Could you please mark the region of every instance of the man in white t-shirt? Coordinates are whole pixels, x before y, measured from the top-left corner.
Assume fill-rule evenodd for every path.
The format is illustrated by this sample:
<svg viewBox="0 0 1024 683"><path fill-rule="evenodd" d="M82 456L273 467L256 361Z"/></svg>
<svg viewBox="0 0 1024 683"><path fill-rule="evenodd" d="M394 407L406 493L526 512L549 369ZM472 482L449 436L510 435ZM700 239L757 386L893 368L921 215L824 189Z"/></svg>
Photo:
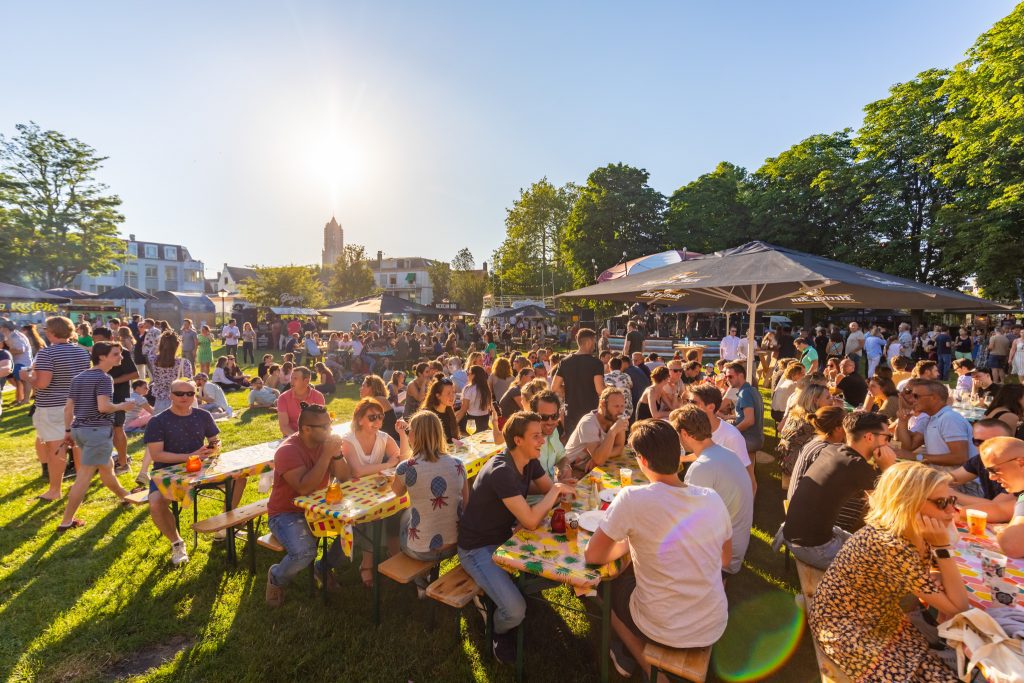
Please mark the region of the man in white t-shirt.
<svg viewBox="0 0 1024 683"><path fill-rule="evenodd" d="M194 377L197 390L197 399L198 407L209 412L216 418L224 417L229 418L233 416L233 410L228 403L223 390L220 386L210 381L206 373L197 373Z"/></svg>
<svg viewBox="0 0 1024 683"><path fill-rule="evenodd" d="M225 350L226 355L237 355L237 350L239 342L240 332L235 319L230 319L227 325L224 325L221 332L221 336Z"/></svg>
<svg viewBox="0 0 1024 683"><path fill-rule="evenodd" d="M728 608L721 573L732 557L732 527L728 511L720 496L710 489L684 484L677 476L679 464L679 440L673 427L664 421L649 419L635 423L630 432L630 446L635 450L638 466L651 484L624 488L615 498L584 552L587 564L605 564L630 552L631 566L611 582L613 630L631 656L631 660L614 641L611 650L612 660L620 674L629 677L638 662L649 677L651 669L642 656L647 641L673 648L707 647L720 639L728 621Z"/></svg>
<svg viewBox="0 0 1024 683"><path fill-rule="evenodd" d="M737 335L737 328L730 328L729 333L720 341L720 358L726 361L733 361L740 359L740 352L741 340Z"/></svg>
<svg viewBox="0 0 1024 683"><path fill-rule="evenodd" d="M735 426L719 418L718 414L722 401L722 395L720 390L711 383L690 386L688 393L691 402L708 416L712 430L711 438L713 442L735 453L740 462L746 469L751 480L752 491L756 492L756 480L753 466L743 436Z"/></svg>
<svg viewBox="0 0 1024 683"><path fill-rule="evenodd" d="M594 467L603 465L605 461L623 453L629 418L625 414L625 398L622 390L612 387L606 387L599 397L598 408L582 417L571 434L565 446L565 455L569 463L577 473L585 473Z"/></svg>

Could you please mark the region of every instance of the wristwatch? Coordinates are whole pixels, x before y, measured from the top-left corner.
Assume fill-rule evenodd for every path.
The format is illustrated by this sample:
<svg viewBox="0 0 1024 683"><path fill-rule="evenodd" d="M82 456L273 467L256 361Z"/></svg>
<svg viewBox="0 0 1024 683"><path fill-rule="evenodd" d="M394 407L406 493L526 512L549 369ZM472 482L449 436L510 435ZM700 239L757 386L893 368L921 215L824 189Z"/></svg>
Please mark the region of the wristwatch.
<svg viewBox="0 0 1024 683"><path fill-rule="evenodd" d="M924 454L922 453L917 453L915 457L917 462L923 462L924 460Z"/></svg>
<svg viewBox="0 0 1024 683"><path fill-rule="evenodd" d="M951 556L951 554L947 547L938 547L936 548L932 548L932 555L937 559L949 559Z"/></svg>

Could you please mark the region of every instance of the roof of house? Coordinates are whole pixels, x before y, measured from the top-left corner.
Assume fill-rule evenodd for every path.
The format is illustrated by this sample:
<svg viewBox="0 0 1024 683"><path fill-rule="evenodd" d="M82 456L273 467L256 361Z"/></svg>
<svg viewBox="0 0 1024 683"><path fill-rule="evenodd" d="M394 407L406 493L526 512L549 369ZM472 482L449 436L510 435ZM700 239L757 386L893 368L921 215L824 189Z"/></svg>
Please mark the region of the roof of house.
<svg viewBox="0 0 1024 683"><path fill-rule="evenodd" d="M368 259L368 264L371 270L375 271L382 270L424 270L434 263L434 260L421 257L389 257L383 259L379 269L377 259ZM398 264L403 261L403 265Z"/></svg>
<svg viewBox="0 0 1024 683"><path fill-rule="evenodd" d="M225 269L226 271L236 283L240 283L255 276L256 274L256 270L252 268L225 265Z"/></svg>

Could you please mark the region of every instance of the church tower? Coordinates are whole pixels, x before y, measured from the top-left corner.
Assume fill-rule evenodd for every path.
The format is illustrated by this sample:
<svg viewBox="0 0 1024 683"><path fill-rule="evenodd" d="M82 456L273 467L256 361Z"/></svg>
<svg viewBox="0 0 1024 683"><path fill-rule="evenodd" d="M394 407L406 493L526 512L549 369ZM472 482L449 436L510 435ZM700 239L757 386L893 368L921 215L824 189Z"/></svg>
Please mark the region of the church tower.
<svg viewBox="0 0 1024 683"><path fill-rule="evenodd" d="M322 257L322 266L326 268L333 266L344 251L344 245L343 230L333 215L331 219L324 227L324 231Z"/></svg>

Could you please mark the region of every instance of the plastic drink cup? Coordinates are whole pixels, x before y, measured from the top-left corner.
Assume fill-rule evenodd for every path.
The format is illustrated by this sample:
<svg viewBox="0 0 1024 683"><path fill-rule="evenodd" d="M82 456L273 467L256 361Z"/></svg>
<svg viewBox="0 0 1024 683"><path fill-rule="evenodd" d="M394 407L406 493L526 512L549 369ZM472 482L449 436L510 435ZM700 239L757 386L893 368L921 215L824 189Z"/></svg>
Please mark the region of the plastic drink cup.
<svg viewBox="0 0 1024 683"><path fill-rule="evenodd" d="M621 467L619 473L620 483L622 487L627 487L632 485L632 477L633 471L631 468Z"/></svg>
<svg viewBox="0 0 1024 683"><path fill-rule="evenodd" d="M985 584L990 587L997 582L1001 582L1005 577L1007 561L1007 557L999 553L988 551L982 552L981 561Z"/></svg>
<svg viewBox="0 0 1024 683"><path fill-rule="evenodd" d="M570 512L565 515L566 527L566 535L567 539L570 543L574 543L577 541L579 529L579 514L574 512Z"/></svg>
<svg viewBox="0 0 1024 683"><path fill-rule="evenodd" d="M562 494L560 497L560 505L561 509L567 513L571 511L572 508L573 498L572 494Z"/></svg>
<svg viewBox="0 0 1024 683"><path fill-rule="evenodd" d="M987 521L987 513L979 510L969 509L966 512L967 525L970 534L976 536L985 536Z"/></svg>
<svg viewBox="0 0 1024 683"><path fill-rule="evenodd" d="M336 480L329 483L325 496L325 501L327 504L334 505L341 501L342 497L340 485Z"/></svg>

